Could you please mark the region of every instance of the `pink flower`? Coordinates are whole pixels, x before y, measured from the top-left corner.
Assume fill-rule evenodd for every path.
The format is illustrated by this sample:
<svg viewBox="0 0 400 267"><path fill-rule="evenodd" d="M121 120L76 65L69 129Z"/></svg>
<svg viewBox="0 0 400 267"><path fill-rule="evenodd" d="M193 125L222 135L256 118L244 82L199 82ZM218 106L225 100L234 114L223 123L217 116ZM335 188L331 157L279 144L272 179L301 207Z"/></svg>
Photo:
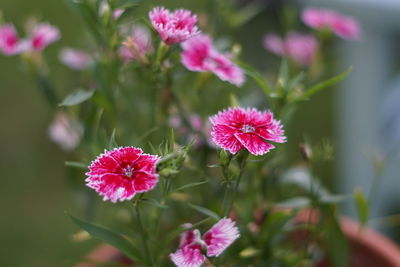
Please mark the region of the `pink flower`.
<svg viewBox="0 0 400 267"><path fill-rule="evenodd" d="M133 28L129 37L125 41L119 51L120 56L124 61L139 60L143 60L146 54L153 51L153 47L151 41L151 37L150 33L147 28L140 25L133 26Z"/></svg>
<svg viewBox="0 0 400 267"><path fill-rule="evenodd" d="M75 148L79 145L81 138L83 134L83 128L81 124L71 119L63 112L57 113L53 122L49 127L48 132L50 139L61 146L64 150L69 151L73 150Z"/></svg>
<svg viewBox="0 0 400 267"><path fill-rule="evenodd" d="M113 18L114 20L118 20L125 11L125 9L117 9L113 11Z"/></svg>
<svg viewBox="0 0 400 267"><path fill-rule="evenodd" d="M41 51L46 47L52 43L57 42L60 38L60 32L57 28L53 26L48 23L40 23L36 25L35 25L32 31L29 39L30 49L33 50L37 51Z"/></svg>
<svg viewBox="0 0 400 267"><path fill-rule="evenodd" d="M156 156L143 153L141 149L133 147L120 147L110 151L106 151L95 159L89 167L89 172L86 173L87 177L86 181L88 187L92 188L102 196L104 201L109 200L114 203L118 201L130 200L138 193L146 192L154 188L158 181L158 176L156 172L156 164L159 158Z"/></svg>
<svg viewBox="0 0 400 267"><path fill-rule="evenodd" d="M20 42L17 31L16 30L13 24L5 24L0 26L0 49L3 54L8 56L18 54L20 51Z"/></svg>
<svg viewBox="0 0 400 267"><path fill-rule="evenodd" d="M312 28L319 29L329 29L337 35L344 39L351 40L355 40L359 39L361 30L358 21L351 17L346 16L333 10L326 9L322 9L310 7L305 9L302 13L302 19L305 24Z"/></svg>
<svg viewBox="0 0 400 267"><path fill-rule="evenodd" d="M179 267L200 267L207 257L217 257L235 241L240 236L239 231L234 222L229 218L223 218L201 237L199 230L195 229L187 231L181 234L181 237L179 249L174 253L170 254L171 260ZM186 224L185 227L191 227L191 224Z"/></svg>
<svg viewBox="0 0 400 267"><path fill-rule="evenodd" d="M284 40L276 34L269 34L265 36L264 41L264 46L266 49L279 56L286 56L290 58L297 63L301 65L309 65L312 63L318 48L318 42L314 36L307 34L303 34L295 32L290 32Z"/></svg>
<svg viewBox="0 0 400 267"><path fill-rule="evenodd" d="M242 69L240 68L230 60L228 56L220 53L214 48L212 40L209 35L200 34L182 43L183 53L182 51L181 58L182 64L191 71L204 72L208 71L212 72L222 80L227 81L237 86L241 86L245 79Z"/></svg>
<svg viewBox="0 0 400 267"><path fill-rule="evenodd" d="M63 49L62 49L59 55L59 58L61 62L72 69L78 70L82 70L87 68L92 64L92 60L89 54L85 52L78 50L70 48L65 48Z"/></svg>
<svg viewBox="0 0 400 267"><path fill-rule="evenodd" d="M198 27L196 26L197 20L197 16L192 14L189 10L179 9L171 13L169 10L162 7L156 7L149 13L149 17L153 26L159 34L161 38L165 44L170 45L188 40L190 38L199 33Z"/></svg>
<svg viewBox="0 0 400 267"><path fill-rule="evenodd" d="M237 107L224 110L209 119L213 126L211 132L212 140L220 147L234 154L244 148L254 155L261 155L265 154L275 147L266 141L281 143L287 142L280 121L274 119L271 111L263 111L261 112L254 108L245 108Z"/></svg>

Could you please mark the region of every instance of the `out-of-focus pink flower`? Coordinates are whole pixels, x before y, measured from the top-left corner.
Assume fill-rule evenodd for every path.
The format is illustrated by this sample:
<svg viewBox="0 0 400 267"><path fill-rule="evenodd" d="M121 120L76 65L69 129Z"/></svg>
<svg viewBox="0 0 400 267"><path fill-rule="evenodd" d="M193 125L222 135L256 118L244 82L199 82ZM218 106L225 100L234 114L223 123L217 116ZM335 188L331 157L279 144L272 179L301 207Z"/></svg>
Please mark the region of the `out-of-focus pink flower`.
<svg viewBox="0 0 400 267"><path fill-rule="evenodd" d="M302 19L305 24L312 28L319 29L329 29L337 35L344 39L351 40L356 40L360 38L361 29L358 21L351 17L342 14L333 10L327 9L323 9L310 7L305 9L302 13Z"/></svg>
<svg viewBox="0 0 400 267"><path fill-rule="evenodd" d="M170 254L171 260L179 267L197 267L201 266L207 257L214 257L218 256L226 249L240 236L239 231L234 222L229 218L223 218L201 237L198 229L189 230L181 234L181 237L179 249L174 253ZM191 227L191 224L186 224L185 227ZM206 253L202 252L206 250Z"/></svg>
<svg viewBox="0 0 400 267"><path fill-rule="evenodd" d="M81 124L71 119L65 114L65 113L61 112L56 114L55 119L49 127L48 132L50 139L62 147L65 151L71 151L79 145L81 138L83 134L83 128Z"/></svg>
<svg viewBox="0 0 400 267"><path fill-rule="evenodd" d="M313 35L307 34L303 34L295 32L290 32L284 40L276 34L269 34L265 36L264 41L264 46L266 49L279 56L286 56L290 58L296 62L301 65L309 65L312 63L317 51L319 45L317 39Z"/></svg>
<svg viewBox="0 0 400 267"><path fill-rule="evenodd" d="M5 24L0 26L0 49L3 54L8 56L17 54L21 52L20 40L18 36L18 34L13 24Z"/></svg>
<svg viewBox="0 0 400 267"><path fill-rule="evenodd" d="M86 173L87 177L86 181L88 187L92 188L102 196L104 201L109 200L114 203L118 201L130 200L138 193L146 192L154 188L158 181L158 175L156 172L156 164L159 158L157 156L146 154L139 148L131 147L120 147L110 151L106 151L95 159L89 167L89 172Z"/></svg>
<svg viewBox="0 0 400 267"><path fill-rule="evenodd" d="M190 127L184 124L181 117L177 115L173 115L169 117L168 122L171 127L175 128L178 134L183 135L187 137L187 142L191 142L195 139L194 146L200 146L206 143L205 137L209 132L207 126L199 115L195 114L191 114L188 118L188 122L190 125Z"/></svg>
<svg viewBox="0 0 400 267"><path fill-rule="evenodd" d="M113 11L113 18L114 20L118 20L125 11L125 9L117 9Z"/></svg>
<svg viewBox="0 0 400 267"><path fill-rule="evenodd" d="M40 51L41 51L49 45L59 40L61 36L59 31L56 27L51 25L48 23L39 23L33 27L29 40L31 50Z"/></svg>
<svg viewBox="0 0 400 267"><path fill-rule="evenodd" d="M182 51L181 58L182 64L191 71L196 71L200 72L211 71L223 81L227 81L237 86L241 86L245 79L242 69L240 68L230 60L228 56L220 53L214 48L212 40L209 35L199 34L182 43L183 53Z"/></svg>
<svg viewBox="0 0 400 267"><path fill-rule="evenodd" d="M88 68L92 63L92 59L89 54L80 50L69 48L63 48L60 52L59 57L60 61L64 64L72 69L78 70L82 70Z"/></svg>
<svg viewBox="0 0 400 267"><path fill-rule="evenodd" d="M210 118L213 127L211 131L211 135L214 142L220 147L234 154L244 148L254 155L261 155L265 154L275 147L267 141L282 143L287 142L280 121L274 119L271 111L259 111L254 108L244 108L237 107L222 111Z"/></svg>
<svg viewBox="0 0 400 267"><path fill-rule="evenodd" d="M149 17L153 26L159 34L161 38L165 44L170 45L182 42L190 38L199 33L198 27L196 26L197 20L197 16L192 14L190 10L180 9L171 12L163 7L156 7L149 13Z"/></svg>
<svg viewBox="0 0 400 267"><path fill-rule="evenodd" d="M124 42L122 46L119 51L120 56L124 61L139 60L143 60L146 54L152 52L153 50L150 33L147 28L140 25L134 26L130 35Z"/></svg>

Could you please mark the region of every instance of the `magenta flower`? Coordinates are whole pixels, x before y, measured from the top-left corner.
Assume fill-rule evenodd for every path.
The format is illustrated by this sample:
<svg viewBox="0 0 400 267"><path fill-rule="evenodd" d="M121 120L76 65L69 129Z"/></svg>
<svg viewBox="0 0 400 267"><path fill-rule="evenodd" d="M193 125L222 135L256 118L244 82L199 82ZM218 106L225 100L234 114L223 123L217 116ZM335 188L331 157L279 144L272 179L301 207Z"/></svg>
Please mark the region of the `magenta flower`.
<svg viewBox="0 0 400 267"><path fill-rule="evenodd" d="M182 64L191 71L204 72L208 71L212 72L222 80L227 81L237 86L241 86L244 82L245 78L242 69L240 68L230 60L228 56L220 53L214 48L212 40L209 35L200 34L182 43L183 53L182 51L181 58Z"/></svg>
<svg viewBox="0 0 400 267"><path fill-rule="evenodd" d="M317 51L319 45L317 39L313 35L307 34L303 34L295 32L290 32L285 39L282 38L275 34L270 34L266 35L263 42L266 49L279 56L286 56L290 58L297 63L301 65L309 65L312 63Z"/></svg>
<svg viewBox="0 0 400 267"><path fill-rule="evenodd" d="M161 38L165 44L170 45L182 42L190 38L199 33L198 27L196 26L197 20L197 15L192 15L191 11L183 9L179 9L171 13L169 10L162 7L156 7L149 13L149 17L153 26L159 34Z"/></svg>
<svg viewBox="0 0 400 267"><path fill-rule="evenodd" d="M89 167L89 172L86 173L87 177L86 181L88 187L92 188L102 196L104 201L109 200L114 203L118 201L130 200L138 193L146 192L154 188L158 181L158 176L156 172L156 164L159 158L156 156L143 153L141 149L133 147L120 147L110 151L106 151L95 159Z"/></svg>
<svg viewBox="0 0 400 267"><path fill-rule="evenodd" d="M125 61L140 60L144 59L145 55L153 51L153 47L152 45L150 31L149 33L148 29L140 25L135 25L130 34L122 45L119 50L120 57Z"/></svg>
<svg viewBox="0 0 400 267"><path fill-rule="evenodd" d="M75 49L69 48L65 48L60 51L59 58L61 62L72 69L77 70L82 70L88 68L92 63L92 59L88 53Z"/></svg>
<svg viewBox="0 0 400 267"><path fill-rule="evenodd" d="M181 234L181 237L179 249L174 253L170 254L171 260L179 267L200 267L207 257L217 257L235 241L240 236L239 231L234 222L229 218L223 218L201 237L198 229L189 230ZM191 224L186 224L185 227L191 227Z"/></svg>
<svg viewBox="0 0 400 267"><path fill-rule="evenodd" d="M312 28L319 29L329 29L341 38L349 40L355 40L359 39L361 30L358 21L351 17L346 16L333 10L309 7L305 9L302 13L302 19L305 24Z"/></svg>
<svg viewBox="0 0 400 267"><path fill-rule="evenodd" d="M77 147L79 144L83 134L83 129L82 125L78 122L69 118L64 112L60 112L56 114L56 115L54 120L50 126L49 125L48 133L51 140L59 145L59 146L66 151L70 151Z"/></svg>
<svg viewBox="0 0 400 267"><path fill-rule="evenodd" d="M57 28L53 26L48 23L40 23L36 25L35 25L30 35L30 38L28 39L30 47L31 50L40 51L41 51L46 47L52 43L57 42L60 38L60 32Z"/></svg>
<svg viewBox="0 0 400 267"><path fill-rule="evenodd" d="M259 111L254 108L245 108L237 107L224 110L209 119L213 126L211 132L212 140L220 147L234 154L244 148L254 155L261 155L265 154L275 147L267 141L282 143L287 142L280 121L274 119L271 111Z"/></svg>
<svg viewBox="0 0 400 267"><path fill-rule="evenodd" d="M5 24L0 26L0 49L3 54L8 56L17 54L21 52L21 43L14 25L10 24Z"/></svg>

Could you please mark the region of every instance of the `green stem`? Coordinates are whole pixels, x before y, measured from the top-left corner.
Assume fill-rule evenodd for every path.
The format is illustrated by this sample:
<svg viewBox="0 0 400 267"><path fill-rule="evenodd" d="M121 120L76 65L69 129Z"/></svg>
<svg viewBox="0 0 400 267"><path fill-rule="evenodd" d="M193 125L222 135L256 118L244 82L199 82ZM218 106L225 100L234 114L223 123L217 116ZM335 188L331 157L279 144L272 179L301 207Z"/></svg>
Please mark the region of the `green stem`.
<svg viewBox="0 0 400 267"><path fill-rule="evenodd" d="M141 237L145 252L145 256L149 265L149 266L153 266L152 259L149 248L147 242L147 235L144 229L143 223L141 215L139 203L137 202L135 205L135 209L138 223Z"/></svg>
<svg viewBox="0 0 400 267"><path fill-rule="evenodd" d="M233 187L230 186L230 184L227 184L226 189L226 191L231 191L230 194L229 202L228 203L224 203L224 216L228 217L231 211L233 206L234 200L238 191L242 176L246 167L247 159L249 155L249 151L243 151L240 160L239 158L240 166L239 174L238 176Z"/></svg>

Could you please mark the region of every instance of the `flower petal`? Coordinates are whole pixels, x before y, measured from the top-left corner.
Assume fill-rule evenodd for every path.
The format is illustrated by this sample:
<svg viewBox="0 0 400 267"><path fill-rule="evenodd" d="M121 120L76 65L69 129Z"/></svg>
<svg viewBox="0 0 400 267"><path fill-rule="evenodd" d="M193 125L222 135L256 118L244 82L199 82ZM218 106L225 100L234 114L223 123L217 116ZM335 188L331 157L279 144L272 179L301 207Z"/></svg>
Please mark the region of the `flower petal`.
<svg viewBox="0 0 400 267"><path fill-rule="evenodd" d="M256 155L263 155L267 153L272 149L274 148L274 146L258 136L258 135L251 133L236 133L235 136L240 142L251 154Z"/></svg>
<svg viewBox="0 0 400 267"><path fill-rule="evenodd" d="M233 154L236 154L239 150L243 148L243 145L239 142L235 136L235 134L237 130L231 127L224 125L215 125L212 129L211 135L213 140L217 145L226 150L227 150Z"/></svg>
<svg viewBox="0 0 400 267"><path fill-rule="evenodd" d="M217 223L207 232L204 234L203 239L207 246L207 256L210 257L218 256L228 247L240 236L238 228L235 226L235 222L228 218L223 218Z"/></svg>
<svg viewBox="0 0 400 267"><path fill-rule="evenodd" d="M202 265L206 258L201 252L201 246L199 245L189 245L191 246L186 246L177 250L175 253L170 254L170 257L176 266L181 267L199 267Z"/></svg>

